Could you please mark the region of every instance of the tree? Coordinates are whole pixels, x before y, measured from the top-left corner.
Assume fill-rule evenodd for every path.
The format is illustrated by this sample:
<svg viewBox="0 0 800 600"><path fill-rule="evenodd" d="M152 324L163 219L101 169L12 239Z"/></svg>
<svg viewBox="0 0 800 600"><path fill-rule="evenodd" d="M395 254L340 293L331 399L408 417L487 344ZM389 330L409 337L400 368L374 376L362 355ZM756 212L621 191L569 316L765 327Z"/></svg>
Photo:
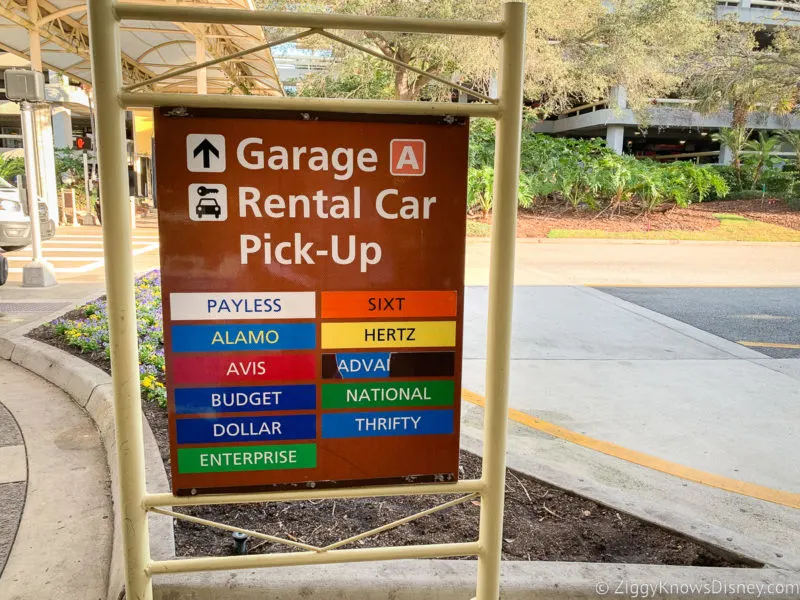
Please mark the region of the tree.
<svg viewBox="0 0 800 600"><path fill-rule="evenodd" d="M745 146L751 134L751 130L747 130L741 127L729 128L720 129L719 132L712 134L712 140L729 149L732 155L732 165L738 170L741 166L741 156Z"/></svg>
<svg viewBox="0 0 800 600"><path fill-rule="evenodd" d="M18 175L24 175L25 172L24 159L20 157L7 157L0 154L0 178L4 179L10 182Z"/></svg>
<svg viewBox="0 0 800 600"><path fill-rule="evenodd" d="M556 112L576 102L593 101L605 97L612 86L621 84L626 85L631 106L645 105L649 98L666 94L680 84L683 61L713 40L716 26L711 18L715 0L538 0L528 4L527 49L525 96L536 103L542 113ZM499 41L486 38L375 32L349 32L342 34L389 57L407 62L428 73L446 78L456 78L486 93L497 68ZM290 0L261 0L262 6L272 9L328 11L363 15L402 16L446 19L501 20L501 0L333 0L317 4L298 4ZM393 65L388 65L394 97L400 99L449 98L451 90L423 75L418 75ZM355 72L353 65L363 60L356 50L334 46L337 64L342 73ZM327 86L315 90L327 95L347 95L354 92L347 87ZM358 90L360 96L376 90L368 86Z"/></svg>
<svg viewBox="0 0 800 600"><path fill-rule="evenodd" d="M743 127L730 128L720 129L718 133L712 134L712 140L729 149L732 155L732 164L736 173L739 189L742 189L741 157L751 132Z"/></svg>
<svg viewBox="0 0 800 600"><path fill-rule="evenodd" d="M56 183L59 190L65 187L73 187L75 181L82 181L84 176L83 160L81 154L69 148L57 148L54 153L55 159ZM71 185L67 186L64 179L74 182Z"/></svg>
<svg viewBox="0 0 800 600"><path fill-rule="evenodd" d="M778 133L783 140L783 141L791 147L795 154L796 167L800 171L800 131L790 131L786 130Z"/></svg>
<svg viewBox="0 0 800 600"><path fill-rule="evenodd" d="M362 53L358 55L354 55L348 60L337 66L336 70L310 74L297 82L298 95L309 97L364 97L374 99L390 99L394 97L394 86L390 64Z"/></svg>
<svg viewBox="0 0 800 600"><path fill-rule="evenodd" d="M772 136L766 135L763 131L759 131L758 140L749 140L744 144L744 148L753 153L748 157L752 162L754 170L753 179L753 186L759 181L764 170L770 168L778 161L772 154L781 143L781 138L776 135Z"/></svg>
<svg viewBox="0 0 800 600"><path fill-rule="evenodd" d="M727 21L722 23L716 41L694 56L688 66L686 88L690 95L698 100L697 108L702 112L708 113L728 109L732 111L731 129L744 130L750 114L760 108L781 113L788 112L793 106L791 99L796 95L797 81L789 82L786 78L776 77L774 55L777 50L771 45L760 50L757 38L762 29L758 26Z"/></svg>

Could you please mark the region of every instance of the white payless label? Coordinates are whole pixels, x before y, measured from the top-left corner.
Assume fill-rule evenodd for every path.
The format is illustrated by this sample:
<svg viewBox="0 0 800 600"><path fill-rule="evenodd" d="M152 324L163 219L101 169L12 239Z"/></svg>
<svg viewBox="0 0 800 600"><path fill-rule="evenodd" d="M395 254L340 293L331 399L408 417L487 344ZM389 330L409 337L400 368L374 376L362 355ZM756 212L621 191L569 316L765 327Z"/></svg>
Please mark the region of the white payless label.
<svg viewBox="0 0 800 600"><path fill-rule="evenodd" d="M315 292L241 292L219 293L190 293L176 292L170 294L170 320L175 321L264 320L313 319L316 315Z"/></svg>

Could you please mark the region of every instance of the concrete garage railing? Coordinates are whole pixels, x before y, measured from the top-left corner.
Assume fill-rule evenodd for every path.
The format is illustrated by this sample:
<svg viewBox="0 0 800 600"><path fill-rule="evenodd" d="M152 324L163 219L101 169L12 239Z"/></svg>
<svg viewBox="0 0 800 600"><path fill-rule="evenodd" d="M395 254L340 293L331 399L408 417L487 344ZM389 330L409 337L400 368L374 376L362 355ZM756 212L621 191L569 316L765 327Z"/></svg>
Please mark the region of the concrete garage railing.
<svg viewBox="0 0 800 600"><path fill-rule="evenodd" d="M800 12L800 5L793 2L789 2L784 0L719 0L719 5L743 8L756 8L783 11Z"/></svg>

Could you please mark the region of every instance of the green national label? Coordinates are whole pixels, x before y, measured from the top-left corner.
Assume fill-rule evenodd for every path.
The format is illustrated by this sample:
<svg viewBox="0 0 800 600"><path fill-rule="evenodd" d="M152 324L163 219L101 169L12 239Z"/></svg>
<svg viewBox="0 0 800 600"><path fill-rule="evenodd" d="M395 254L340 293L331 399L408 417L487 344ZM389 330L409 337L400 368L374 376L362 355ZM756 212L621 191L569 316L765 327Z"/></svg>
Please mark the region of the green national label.
<svg viewBox="0 0 800 600"><path fill-rule="evenodd" d="M362 408L392 406L414 407L421 406L448 406L454 403L455 386L453 380L438 380L434 381L358 383L339 383L322 385L322 409Z"/></svg>
<svg viewBox="0 0 800 600"><path fill-rule="evenodd" d="M194 448L178 448L178 469L180 473L202 473L297 469L316 468L316 444L287 444L285 445L272 445Z"/></svg>

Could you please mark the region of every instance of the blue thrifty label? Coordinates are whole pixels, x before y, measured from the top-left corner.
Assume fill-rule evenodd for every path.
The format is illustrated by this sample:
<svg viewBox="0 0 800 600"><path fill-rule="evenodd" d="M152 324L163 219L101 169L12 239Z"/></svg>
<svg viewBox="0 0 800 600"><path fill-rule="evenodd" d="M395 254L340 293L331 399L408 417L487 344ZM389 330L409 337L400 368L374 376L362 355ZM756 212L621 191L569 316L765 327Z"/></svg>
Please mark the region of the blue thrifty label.
<svg viewBox="0 0 800 600"><path fill-rule="evenodd" d="M334 413L322 415L322 438L339 438L441 434L452 434L454 429L454 410L425 410L423 411L380 411L349 413Z"/></svg>

